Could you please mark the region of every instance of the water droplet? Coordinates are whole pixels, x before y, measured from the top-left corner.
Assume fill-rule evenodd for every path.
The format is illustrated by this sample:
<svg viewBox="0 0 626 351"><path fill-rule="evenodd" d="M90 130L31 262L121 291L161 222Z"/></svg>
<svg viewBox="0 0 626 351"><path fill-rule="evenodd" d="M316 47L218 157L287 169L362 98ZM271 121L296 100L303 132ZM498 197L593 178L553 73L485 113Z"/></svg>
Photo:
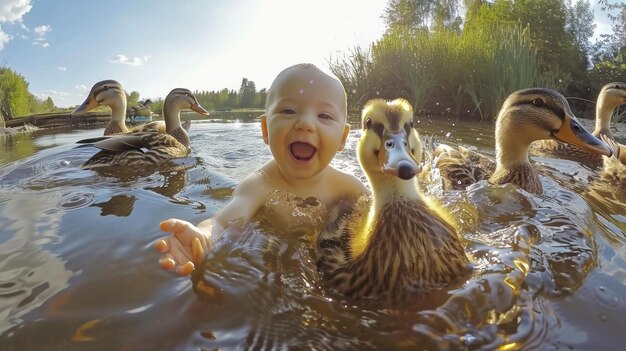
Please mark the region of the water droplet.
<svg viewBox="0 0 626 351"><path fill-rule="evenodd" d="M446 138L449 138L451 135L450 131L449 133L448 131L445 135Z"/></svg>
<svg viewBox="0 0 626 351"><path fill-rule="evenodd" d="M353 88L352 93L356 93L356 89L354 89Z"/></svg>
<svg viewBox="0 0 626 351"><path fill-rule="evenodd" d="M606 289L604 286L600 286L599 289L599 290L604 292Z"/></svg>
<svg viewBox="0 0 626 351"><path fill-rule="evenodd" d="M72 193L68 194L65 194L59 203L60 208L70 210L81 208L90 205L95 200L95 195L90 193L77 193L73 194Z"/></svg>
<svg viewBox="0 0 626 351"><path fill-rule="evenodd" d="M62 166L67 166L71 163L67 160L62 160L58 163Z"/></svg>
<svg viewBox="0 0 626 351"><path fill-rule="evenodd" d="M609 319L607 315L605 314L600 314L599 316L601 321L603 322L607 322Z"/></svg>
<svg viewBox="0 0 626 351"><path fill-rule="evenodd" d="M299 94L303 94L304 90L303 89L299 89Z"/></svg>

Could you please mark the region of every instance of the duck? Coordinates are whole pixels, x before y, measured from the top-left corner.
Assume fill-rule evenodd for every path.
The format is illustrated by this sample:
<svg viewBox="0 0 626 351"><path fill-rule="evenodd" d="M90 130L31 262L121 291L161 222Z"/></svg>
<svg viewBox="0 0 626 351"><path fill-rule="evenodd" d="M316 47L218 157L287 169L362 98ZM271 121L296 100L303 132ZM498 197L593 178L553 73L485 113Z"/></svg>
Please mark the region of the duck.
<svg viewBox="0 0 626 351"><path fill-rule="evenodd" d="M460 146L454 147L444 144L438 145L433 152L433 167L437 168L442 179L444 189L462 189L481 180L488 180L490 184L501 185L511 183L527 192L539 195L543 193L543 188L537 172L529 160L529 150L532 143L539 140L552 139L575 146L593 154L611 156L617 151L584 129L571 110L567 101L563 95L554 90L545 88L529 88L516 91L508 96L500 110L496 121L495 134L496 146L495 144L496 158L495 162L489 158L476 152Z"/></svg>
<svg viewBox="0 0 626 351"><path fill-rule="evenodd" d="M199 103L190 90L183 88L176 88L169 93L164 101L163 112L165 120L165 133L156 130L131 132L126 134L117 134L83 140L76 142L85 146L93 146L101 150L82 165L82 168L87 169L122 166L132 168L142 168L158 165L170 159L188 156L190 150L189 146L190 142L187 132L180 124L180 111L187 108L204 115L209 114Z"/></svg>
<svg viewBox="0 0 626 351"><path fill-rule="evenodd" d="M413 108L407 100L399 98L394 100L373 99L366 103L362 112L362 133L357 146L358 161L371 186L371 195L363 195L354 206L339 210L331 224L320 233L316 241L317 266L324 280L335 290L347 297L357 299L382 299L393 300L414 292L425 291L451 283L471 270L470 263L462 245L452 216L433 199L422 193L419 189L415 175L421 171L422 148L418 133L413 127Z"/></svg>
<svg viewBox="0 0 626 351"><path fill-rule="evenodd" d="M614 82L606 84L602 87L597 98L595 113L595 126L592 135L605 141L609 140L616 141L610 129L610 125L613 113L616 108L621 105L626 104L626 83L618 82ZM595 168L599 168L603 163L603 157L598 154L592 153L577 147L554 140L542 140L532 144L532 152L541 155L557 156L568 158L581 162ZM626 165L626 146L616 143L620 150L618 158L621 163Z"/></svg>
<svg viewBox="0 0 626 351"><path fill-rule="evenodd" d="M115 80L103 80L94 84L84 102L75 109L70 115L79 115L94 109L99 106L109 106L111 110L111 119L104 130L104 136L134 132L145 132L154 131L165 132L166 126L162 121L156 121L129 128L125 125L127 106L127 102L126 93L121 84ZM186 121L181 125L188 131L190 126L190 122Z"/></svg>
<svg viewBox="0 0 626 351"><path fill-rule="evenodd" d="M134 106L130 108L132 112L132 116L134 117L139 116L151 116L152 112L149 107L152 103L151 99L147 99L139 102L137 106Z"/></svg>

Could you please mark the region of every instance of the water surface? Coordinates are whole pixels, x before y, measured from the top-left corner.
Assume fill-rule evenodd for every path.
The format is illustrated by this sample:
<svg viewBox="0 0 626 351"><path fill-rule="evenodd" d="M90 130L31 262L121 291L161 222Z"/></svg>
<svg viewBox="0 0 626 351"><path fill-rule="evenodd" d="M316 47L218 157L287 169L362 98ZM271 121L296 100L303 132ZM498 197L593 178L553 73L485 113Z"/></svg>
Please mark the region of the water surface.
<svg viewBox="0 0 626 351"><path fill-rule="evenodd" d="M505 349L582 350L620 348L626 340L621 328L626 324L626 186L602 180L590 169L571 161L533 158L541 171L545 194L537 197L509 186L498 187L480 183L464 191L443 192L436 178L421 186L463 220L465 250L475 259L476 270L467 280L426 296L419 296L402 306L381 306L374 302L351 302L325 288L317 273L306 232L287 235L268 227L253 225L238 239L220 241L193 281L161 270L152 243L162 235L156 224L165 218L176 217L198 223L226 204L237 182L270 158L269 148L262 142L260 124L256 120L245 122L194 121L191 130L192 155L149 175L100 174L79 168L96 150L74 147L77 140L101 135L103 129L56 130L0 137L0 346L3 350L267 349ZM493 156L493 125L430 121L422 118L416 126L422 135L435 135L439 140L466 145ZM360 131L351 131L346 148L332 164L365 180L353 153Z"/></svg>

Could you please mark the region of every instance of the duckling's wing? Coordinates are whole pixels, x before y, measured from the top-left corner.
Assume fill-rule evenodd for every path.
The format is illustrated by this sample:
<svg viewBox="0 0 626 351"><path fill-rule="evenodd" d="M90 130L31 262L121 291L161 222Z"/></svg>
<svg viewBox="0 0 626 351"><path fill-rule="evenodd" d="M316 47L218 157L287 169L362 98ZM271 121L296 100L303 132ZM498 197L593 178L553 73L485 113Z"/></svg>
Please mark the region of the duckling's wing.
<svg viewBox="0 0 626 351"><path fill-rule="evenodd" d="M433 155L435 159L434 163L444 181L445 188L459 189L463 189L468 186L482 180L488 179L495 170L496 166L494 161L474 151L459 146L455 148L441 143L435 150Z"/></svg>

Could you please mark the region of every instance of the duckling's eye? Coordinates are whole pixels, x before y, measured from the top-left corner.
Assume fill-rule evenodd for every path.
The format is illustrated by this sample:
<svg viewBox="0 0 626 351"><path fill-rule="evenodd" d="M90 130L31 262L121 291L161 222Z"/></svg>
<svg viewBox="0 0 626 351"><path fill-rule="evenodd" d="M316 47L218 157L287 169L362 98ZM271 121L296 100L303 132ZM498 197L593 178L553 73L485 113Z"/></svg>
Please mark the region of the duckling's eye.
<svg viewBox="0 0 626 351"><path fill-rule="evenodd" d="M414 125L414 122L411 120L409 124L410 129L413 129Z"/></svg>
<svg viewBox="0 0 626 351"><path fill-rule="evenodd" d="M544 105L544 101L542 99L538 98L537 98L532 101L533 105L540 107Z"/></svg>
<svg viewBox="0 0 626 351"><path fill-rule="evenodd" d="M408 144L406 140L403 140L403 143L404 147L408 147Z"/></svg>
<svg viewBox="0 0 626 351"><path fill-rule="evenodd" d="M394 148L395 144L393 140L387 140L385 143L385 147L388 149L390 149Z"/></svg>
<svg viewBox="0 0 626 351"><path fill-rule="evenodd" d="M367 118L364 124L365 126L365 129L370 129L372 126L372 121L369 117L368 120Z"/></svg>

